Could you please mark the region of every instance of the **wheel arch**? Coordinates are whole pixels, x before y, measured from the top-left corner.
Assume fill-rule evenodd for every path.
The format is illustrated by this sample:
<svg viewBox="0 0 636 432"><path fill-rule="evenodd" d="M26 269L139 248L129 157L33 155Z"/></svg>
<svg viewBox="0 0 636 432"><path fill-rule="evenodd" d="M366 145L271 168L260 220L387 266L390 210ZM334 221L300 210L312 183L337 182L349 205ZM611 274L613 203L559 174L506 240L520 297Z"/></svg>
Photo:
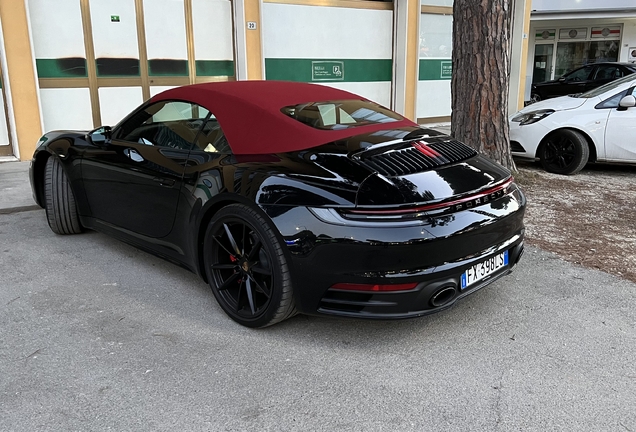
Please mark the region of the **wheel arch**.
<svg viewBox="0 0 636 432"><path fill-rule="evenodd" d="M213 201L208 202L201 211L196 230L196 246L195 250L196 254L196 263L198 273L206 283L208 282L206 273L204 270L204 238L207 227L214 215L223 208L233 204L244 204L260 212L265 216L269 217L263 212L261 208L252 201L240 195L230 194L226 194Z"/></svg>
<svg viewBox="0 0 636 432"><path fill-rule="evenodd" d="M535 153L535 158L539 159L543 147L548 140L557 133L564 130L570 130L581 134L585 139L588 145L589 151L589 155L588 162L597 162L597 155L596 146L593 140L589 134L582 130L578 128L572 127L561 127L550 132L543 137Z"/></svg>
<svg viewBox="0 0 636 432"><path fill-rule="evenodd" d="M206 283L208 283L206 272L204 270L204 239L206 230L209 223L216 213L223 208L229 205L243 202L237 197L232 197L228 196L209 204L206 208L202 210L202 215L197 226L196 235L196 255L197 271Z"/></svg>
<svg viewBox="0 0 636 432"><path fill-rule="evenodd" d="M34 196L38 205L44 208L45 204L44 189L45 167L49 158L53 156L49 151L39 151L35 156L32 162L32 183L34 191Z"/></svg>

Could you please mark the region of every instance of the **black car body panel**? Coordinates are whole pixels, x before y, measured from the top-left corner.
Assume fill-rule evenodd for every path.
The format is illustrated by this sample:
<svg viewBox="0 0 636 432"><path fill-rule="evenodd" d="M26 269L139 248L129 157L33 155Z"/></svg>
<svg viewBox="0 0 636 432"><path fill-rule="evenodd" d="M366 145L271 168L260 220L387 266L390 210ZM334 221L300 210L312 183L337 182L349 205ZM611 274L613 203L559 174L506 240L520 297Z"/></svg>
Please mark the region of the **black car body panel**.
<svg viewBox="0 0 636 432"><path fill-rule="evenodd" d="M77 198L82 225L101 231L172 261L204 276L201 267L201 232L214 210L229 202L255 204L273 221L290 255L295 287L302 292L297 301L299 311L309 314L319 313L376 318L392 318L417 316L449 307L456 300L484 285L488 280L461 292L441 309L430 305L431 294L442 285L457 284L458 275L468 266L502 250L508 250L510 265L489 279L497 278L507 273L523 251L525 197L514 184L498 199L474 208L437 216L425 214L407 224L388 222L367 223L323 221L311 208L353 209L368 208L398 208L436 202L486 189L509 177L509 172L479 155L435 169L398 176L384 176L357 162L355 155L376 145L395 141L395 135L357 136L349 140L327 144L307 151L273 155L216 155L195 150L163 152L151 147L114 142L105 147L93 145L83 132L54 132L37 148L30 176L35 179L43 154L61 157ZM336 283L386 283L387 278L391 282L418 282L418 288L407 292L375 293L347 293L328 289ZM125 151L134 147L144 160L131 171ZM450 137L428 130L432 141L451 141ZM403 128L397 135L405 135L416 128Z"/></svg>
<svg viewBox="0 0 636 432"><path fill-rule="evenodd" d="M49 157L58 158L71 186L82 227L106 233L184 267L207 279L204 267L204 232L217 212L231 203L244 204L271 223L289 266L297 310L302 313L379 318L404 318L438 311L511 271L523 252L525 196L512 181L510 172L448 136L433 130L387 124L385 128L353 134L349 137L298 151L268 154L237 154L207 151L199 147L185 148L179 143L169 148L122 140L115 126L111 139L96 143L88 132L56 131L42 136L31 163L30 177L36 201L44 208L43 171ZM506 264L462 289L460 282L464 272L473 266L505 257ZM384 292L361 292L345 288L351 285L380 286L410 284L411 288Z"/></svg>

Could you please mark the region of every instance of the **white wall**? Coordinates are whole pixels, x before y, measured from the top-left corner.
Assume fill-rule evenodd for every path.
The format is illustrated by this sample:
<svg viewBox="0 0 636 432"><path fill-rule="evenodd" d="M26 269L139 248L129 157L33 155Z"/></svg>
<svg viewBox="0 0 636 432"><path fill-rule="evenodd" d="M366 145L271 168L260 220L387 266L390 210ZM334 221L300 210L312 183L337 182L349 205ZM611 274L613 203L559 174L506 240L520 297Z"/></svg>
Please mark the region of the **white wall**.
<svg viewBox="0 0 636 432"><path fill-rule="evenodd" d="M46 88L40 90L40 97L45 131L58 130L89 130L93 129L92 110L91 106L90 93L89 88Z"/></svg>
<svg viewBox="0 0 636 432"><path fill-rule="evenodd" d="M102 123L104 125L114 126L133 110L143 102L142 90L141 87L101 87L99 91L100 106Z"/></svg>
<svg viewBox="0 0 636 432"><path fill-rule="evenodd" d="M392 58L392 11L313 6L291 5L271 3L263 3L262 9L264 56L278 58L314 58L319 59L342 58L360 59L369 58Z"/></svg>
<svg viewBox="0 0 636 432"><path fill-rule="evenodd" d="M76 0L29 0L28 3L34 49L36 59L51 59L69 57L76 57L85 58L85 50L80 6L80 2ZM53 23L55 31L51 29Z"/></svg>
<svg viewBox="0 0 636 432"><path fill-rule="evenodd" d="M374 10L332 7L278 4L274 3L262 3L262 33L264 58L322 60L361 59L383 59L390 60L392 56L392 30L393 10ZM320 83L354 92L388 107L391 105L391 81L359 82L348 73L345 66L345 81Z"/></svg>
<svg viewBox="0 0 636 432"><path fill-rule="evenodd" d="M622 43L621 47L619 60L624 62L628 61L628 55L630 47L636 47L636 20L629 20L624 22L623 31Z"/></svg>
<svg viewBox="0 0 636 432"><path fill-rule="evenodd" d="M127 58L139 58L135 5L134 0L89 0L90 7L93 37L96 58L104 57ZM120 17L120 22L111 22L111 15L116 15ZM74 25L81 25L81 21L68 23Z"/></svg>
<svg viewBox="0 0 636 432"><path fill-rule="evenodd" d="M532 9L538 11L569 11L592 10L615 9L619 9L636 8L636 2L633 0L554 0L532 0Z"/></svg>
<svg viewBox="0 0 636 432"><path fill-rule="evenodd" d="M416 114L417 118L451 116L451 80L439 81L418 81L417 98L417 107Z"/></svg>
<svg viewBox="0 0 636 432"><path fill-rule="evenodd" d="M195 47L195 58L198 60L233 60L232 26L232 9L231 2L227 0L192 0L194 41Z"/></svg>
<svg viewBox="0 0 636 432"><path fill-rule="evenodd" d="M144 22L146 38L147 54L147 59L174 59L187 60L187 49L184 0L144 0L143 4L144 12Z"/></svg>

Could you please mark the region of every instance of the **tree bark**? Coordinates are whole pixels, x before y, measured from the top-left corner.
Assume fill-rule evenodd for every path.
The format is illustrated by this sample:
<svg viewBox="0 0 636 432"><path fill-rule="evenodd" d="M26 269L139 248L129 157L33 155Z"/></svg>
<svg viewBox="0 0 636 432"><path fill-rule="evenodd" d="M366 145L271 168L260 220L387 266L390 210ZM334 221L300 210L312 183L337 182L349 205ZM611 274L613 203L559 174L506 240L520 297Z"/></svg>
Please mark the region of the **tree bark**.
<svg viewBox="0 0 636 432"><path fill-rule="evenodd" d="M454 137L512 170L516 170L510 151L508 115L508 106L510 63L511 23L514 0L455 0L453 8L453 69L451 83L452 105L451 132Z"/></svg>

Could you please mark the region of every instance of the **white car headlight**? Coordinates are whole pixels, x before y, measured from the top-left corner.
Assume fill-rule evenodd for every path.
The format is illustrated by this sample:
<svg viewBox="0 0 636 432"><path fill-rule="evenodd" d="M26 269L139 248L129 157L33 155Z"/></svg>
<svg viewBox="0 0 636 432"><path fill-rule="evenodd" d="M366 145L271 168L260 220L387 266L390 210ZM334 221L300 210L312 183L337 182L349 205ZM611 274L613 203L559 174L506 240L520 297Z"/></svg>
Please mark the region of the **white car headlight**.
<svg viewBox="0 0 636 432"><path fill-rule="evenodd" d="M541 110L533 111L530 112L517 114L517 115L513 117L511 121L520 123L520 126L535 123L552 114L556 111L555 110L549 109L545 109Z"/></svg>

